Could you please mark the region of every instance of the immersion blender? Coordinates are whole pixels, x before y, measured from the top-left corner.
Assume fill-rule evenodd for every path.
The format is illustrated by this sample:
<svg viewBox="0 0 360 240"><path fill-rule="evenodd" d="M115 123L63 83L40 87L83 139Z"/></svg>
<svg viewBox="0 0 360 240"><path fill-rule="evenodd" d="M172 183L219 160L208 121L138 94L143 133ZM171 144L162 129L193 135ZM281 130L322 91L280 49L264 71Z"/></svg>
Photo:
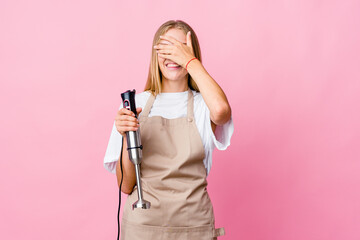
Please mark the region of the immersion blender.
<svg viewBox="0 0 360 240"><path fill-rule="evenodd" d="M135 166L136 179L137 183L137 188L138 200L132 205L132 209L136 208L149 209L151 203L143 199L143 195L141 183L140 172L140 165L142 158L142 148L140 134L140 128L136 131L130 131L126 132L126 134L129 158ZM136 112L135 95L135 89L131 91L129 90L121 94L122 99L124 108L128 109L134 113L136 118L138 117Z"/></svg>

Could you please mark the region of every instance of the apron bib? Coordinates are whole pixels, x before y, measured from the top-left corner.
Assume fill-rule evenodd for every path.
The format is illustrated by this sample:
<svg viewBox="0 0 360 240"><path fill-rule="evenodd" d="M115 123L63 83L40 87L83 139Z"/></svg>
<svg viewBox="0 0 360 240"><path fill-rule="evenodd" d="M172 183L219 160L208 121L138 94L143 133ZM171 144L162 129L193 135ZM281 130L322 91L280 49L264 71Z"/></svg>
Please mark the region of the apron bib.
<svg viewBox="0 0 360 240"><path fill-rule="evenodd" d="M187 117L168 119L158 116L148 117L148 116L156 96L151 94L139 119L143 149L143 157L141 165L141 176L144 199L151 202L150 209L132 209L131 205L137 200L137 192L136 185L133 191L128 197L124 206L121 228L121 240L212 240L224 234L224 228L215 229L213 209L207 190L206 171L203 161L205 155L202 141L196 126L193 114L193 92L189 89L188 94Z"/></svg>

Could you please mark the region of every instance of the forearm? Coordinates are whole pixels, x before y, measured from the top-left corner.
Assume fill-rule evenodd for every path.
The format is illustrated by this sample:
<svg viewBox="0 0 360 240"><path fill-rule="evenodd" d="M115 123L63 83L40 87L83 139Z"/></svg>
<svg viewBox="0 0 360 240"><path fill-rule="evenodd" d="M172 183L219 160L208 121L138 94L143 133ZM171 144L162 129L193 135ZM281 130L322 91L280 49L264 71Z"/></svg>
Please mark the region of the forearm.
<svg viewBox="0 0 360 240"><path fill-rule="evenodd" d="M123 182L121 188L122 192L129 194L131 193L136 183L136 178L135 169L134 165L129 158L127 150L127 144L126 137L124 137L122 151L122 158L123 178ZM116 167L116 172L118 185L119 187L121 180L121 175L122 177L120 166L120 162L119 160Z"/></svg>
<svg viewBox="0 0 360 240"><path fill-rule="evenodd" d="M195 59L189 63L187 69L189 73L198 86L201 93L204 99L204 100L210 111L210 117L213 123L217 125L222 125L226 123L230 119L231 115L231 109L225 94L221 88L211 76L207 72L199 60Z"/></svg>

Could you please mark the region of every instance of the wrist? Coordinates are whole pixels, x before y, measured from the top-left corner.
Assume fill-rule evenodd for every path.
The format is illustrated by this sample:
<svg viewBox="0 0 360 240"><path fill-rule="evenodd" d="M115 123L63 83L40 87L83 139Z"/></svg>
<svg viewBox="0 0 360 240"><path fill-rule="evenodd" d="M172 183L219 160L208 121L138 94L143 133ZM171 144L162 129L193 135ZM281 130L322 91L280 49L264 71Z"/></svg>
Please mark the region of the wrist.
<svg viewBox="0 0 360 240"><path fill-rule="evenodd" d="M201 65L201 62L196 58L190 61L188 61L186 69L189 73L193 70L197 68L198 68L199 64Z"/></svg>
<svg viewBox="0 0 360 240"><path fill-rule="evenodd" d="M194 61L198 60L197 59L196 57L193 57L191 58L187 61L185 65L185 69L188 70L189 65Z"/></svg>

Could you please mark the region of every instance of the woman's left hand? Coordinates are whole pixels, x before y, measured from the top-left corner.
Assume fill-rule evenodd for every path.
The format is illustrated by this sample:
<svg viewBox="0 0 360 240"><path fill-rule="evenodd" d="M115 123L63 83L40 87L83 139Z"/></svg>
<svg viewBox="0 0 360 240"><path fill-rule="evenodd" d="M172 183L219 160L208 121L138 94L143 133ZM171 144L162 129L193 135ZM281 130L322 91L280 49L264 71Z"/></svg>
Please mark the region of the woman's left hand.
<svg viewBox="0 0 360 240"><path fill-rule="evenodd" d="M160 57L169 59L178 64L184 68L188 61L194 58L194 53L191 41L191 33L190 30L187 34L186 39L186 45L181 42L170 36L160 36L160 39L166 40L172 43L172 45L159 44L154 46L154 49L157 49L158 56Z"/></svg>

